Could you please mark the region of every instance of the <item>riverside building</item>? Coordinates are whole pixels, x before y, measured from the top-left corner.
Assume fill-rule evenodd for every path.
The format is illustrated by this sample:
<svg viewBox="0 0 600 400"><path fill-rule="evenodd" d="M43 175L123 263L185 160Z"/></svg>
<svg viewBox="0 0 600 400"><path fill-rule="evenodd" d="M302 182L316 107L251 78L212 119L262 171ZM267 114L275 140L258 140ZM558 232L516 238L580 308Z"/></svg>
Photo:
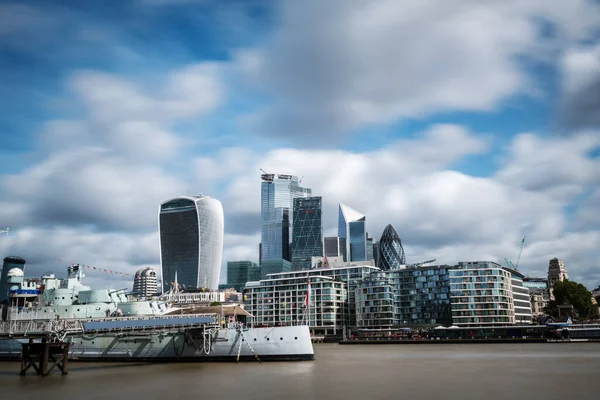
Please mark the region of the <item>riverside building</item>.
<svg viewBox="0 0 600 400"><path fill-rule="evenodd" d="M449 287L449 266L435 266L419 267L415 266L406 268L375 272L361 281L357 289L356 300L357 327L371 329L389 329L393 326L417 326L422 327L444 325L450 325L452 321Z"/></svg>
<svg viewBox="0 0 600 400"><path fill-rule="evenodd" d="M516 271L502 266L494 262L478 261L474 262L461 262L455 267L449 270L450 297L452 308L452 320L454 325L461 326L490 326L513 325L517 323L531 323L531 312L528 289L523 286L523 276Z"/></svg>
<svg viewBox="0 0 600 400"><path fill-rule="evenodd" d="M341 334L344 326L356 326L355 295L355 290L359 282L373 272L379 270L370 261L359 263L346 263L342 266L285 272L267 275L267 278L256 282L247 282L245 289L245 299L246 308L255 318L256 324L271 326L277 326L283 323L298 323L300 318L304 315L304 310L298 308L305 299L309 279L311 286L311 303L307 313L311 316L306 320L312 332L316 334Z"/></svg>

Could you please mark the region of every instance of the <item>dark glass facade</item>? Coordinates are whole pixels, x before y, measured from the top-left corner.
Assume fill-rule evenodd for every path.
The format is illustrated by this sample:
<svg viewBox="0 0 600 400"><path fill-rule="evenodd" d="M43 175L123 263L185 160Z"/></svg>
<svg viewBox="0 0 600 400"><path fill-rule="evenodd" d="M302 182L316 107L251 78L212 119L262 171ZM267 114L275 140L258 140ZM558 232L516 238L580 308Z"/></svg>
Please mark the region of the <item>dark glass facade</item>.
<svg viewBox="0 0 600 400"><path fill-rule="evenodd" d="M266 260L261 263L260 268L261 279L266 279L268 274L271 274L285 272L289 272L292 270L292 266L290 262L282 259L283 260Z"/></svg>
<svg viewBox="0 0 600 400"><path fill-rule="evenodd" d="M367 261L367 250L366 239L365 222L363 217L363 220L348 223L349 227L350 253L350 262L361 261Z"/></svg>
<svg viewBox="0 0 600 400"><path fill-rule="evenodd" d="M293 202L293 226L292 249L292 267L294 271L311 267L311 257L315 256L323 257L322 218L322 197L309 197L307 198L295 198Z"/></svg>
<svg viewBox="0 0 600 400"><path fill-rule="evenodd" d="M162 205L159 217L162 271L163 290L168 291L177 271L178 283L184 288L196 288L198 284L199 248L199 231L197 210L193 201L185 199L177 199Z"/></svg>
<svg viewBox="0 0 600 400"><path fill-rule="evenodd" d="M260 280L261 276L260 268L257 264L251 261L229 261L227 264L227 288L234 288L240 292L244 289L245 285L248 281L255 281Z"/></svg>
<svg viewBox="0 0 600 400"><path fill-rule="evenodd" d="M381 238L379 244L378 267L384 270L396 269L406 264L405 253L399 236L392 225L388 225L384 230Z"/></svg>
<svg viewBox="0 0 600 400"><path fill-rule="evenodd" d="M431 267L418 267L388 271L387 274L391 277L397 292L396 302L396 324L401 325L452 325L452 310L450 298L449 271L449 266L433 266Z"/></svg>

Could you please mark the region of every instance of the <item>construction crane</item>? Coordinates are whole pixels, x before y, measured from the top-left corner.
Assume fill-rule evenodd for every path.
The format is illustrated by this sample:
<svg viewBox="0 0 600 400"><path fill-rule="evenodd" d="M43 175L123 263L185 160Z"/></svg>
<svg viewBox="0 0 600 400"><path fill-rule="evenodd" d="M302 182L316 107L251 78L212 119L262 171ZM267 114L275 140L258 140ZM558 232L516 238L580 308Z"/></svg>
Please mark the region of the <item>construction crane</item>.
<svg viewBox="0 0 600 400"><path fill-rule="evenodd" d="M411 264L410 264L407 266L414 267L423 266L421 265L432 263L436 261L436 259L432 259L430 260L429 260L417 263Z"/></svg>
<svg viewBox="0 0 600 400"><path fill-rule="evenodd" d="M9 227L7 227L6 230L0 230L0 234L4 234L8 235L9 233Z"/></svg>
<svg viewBox="0 0 600 400"><path fill-rule="evenodd" d="M514 264L509 260L507 258L503 259L505 260L505 264L510 268L514 270L518 270L518 267L520 260L522 252L526 237L524 236L521 243L520 249L516 263Z"/></svg>
<svg viewBox="0 0 600 400"><path fill-rule="evenodd" d="M516 264L515 267L515 269L516 271L519 265L520 260L523 249L523 247L525 242L526 236L524 236L522 240L520 249Z"/></svg>

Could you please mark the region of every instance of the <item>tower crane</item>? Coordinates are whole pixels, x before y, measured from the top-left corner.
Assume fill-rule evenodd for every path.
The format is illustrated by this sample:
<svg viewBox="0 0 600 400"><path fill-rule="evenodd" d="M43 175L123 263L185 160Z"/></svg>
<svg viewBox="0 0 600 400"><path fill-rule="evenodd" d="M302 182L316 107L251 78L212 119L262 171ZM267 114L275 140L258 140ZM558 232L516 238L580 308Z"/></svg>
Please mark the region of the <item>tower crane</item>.
<svg viewBox="0 0 600 400"><path fill-rule="evenodd" d="M520 260L522 252L526 237L524 236L521 243L520 249L516 263L517 264L514 264L506 258L503 260L505 260L505 264L510 268L514 270L518 270L518 267Z"/></svg>
<svg viewBox="0 0 600 400"><path fill-rule="evenodd" d="M517 270L520 260L523 248L525 242L526 236L524 236L522 240L520 249L519 253L515 267L515 270Z"/></svg>

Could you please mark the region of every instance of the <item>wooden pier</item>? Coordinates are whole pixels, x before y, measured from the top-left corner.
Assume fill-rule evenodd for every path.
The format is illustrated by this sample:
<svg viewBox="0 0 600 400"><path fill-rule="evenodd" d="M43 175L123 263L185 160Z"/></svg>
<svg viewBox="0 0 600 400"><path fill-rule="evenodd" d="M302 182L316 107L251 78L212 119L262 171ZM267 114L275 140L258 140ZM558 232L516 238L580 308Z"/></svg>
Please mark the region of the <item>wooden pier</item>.
<svg viewBox="0 0 600 400"><path fill-rule="evenodd" d="M46 376L50 374L55 368L59 369L64 376L68 373L68 361L69 343L61 342L53 342L49 341L44 337L40 342L36 342L31 338L28 343L22 344L21 370L20 373L21 376L26 375L27 371L32 367L39 375Z"/></svg>

